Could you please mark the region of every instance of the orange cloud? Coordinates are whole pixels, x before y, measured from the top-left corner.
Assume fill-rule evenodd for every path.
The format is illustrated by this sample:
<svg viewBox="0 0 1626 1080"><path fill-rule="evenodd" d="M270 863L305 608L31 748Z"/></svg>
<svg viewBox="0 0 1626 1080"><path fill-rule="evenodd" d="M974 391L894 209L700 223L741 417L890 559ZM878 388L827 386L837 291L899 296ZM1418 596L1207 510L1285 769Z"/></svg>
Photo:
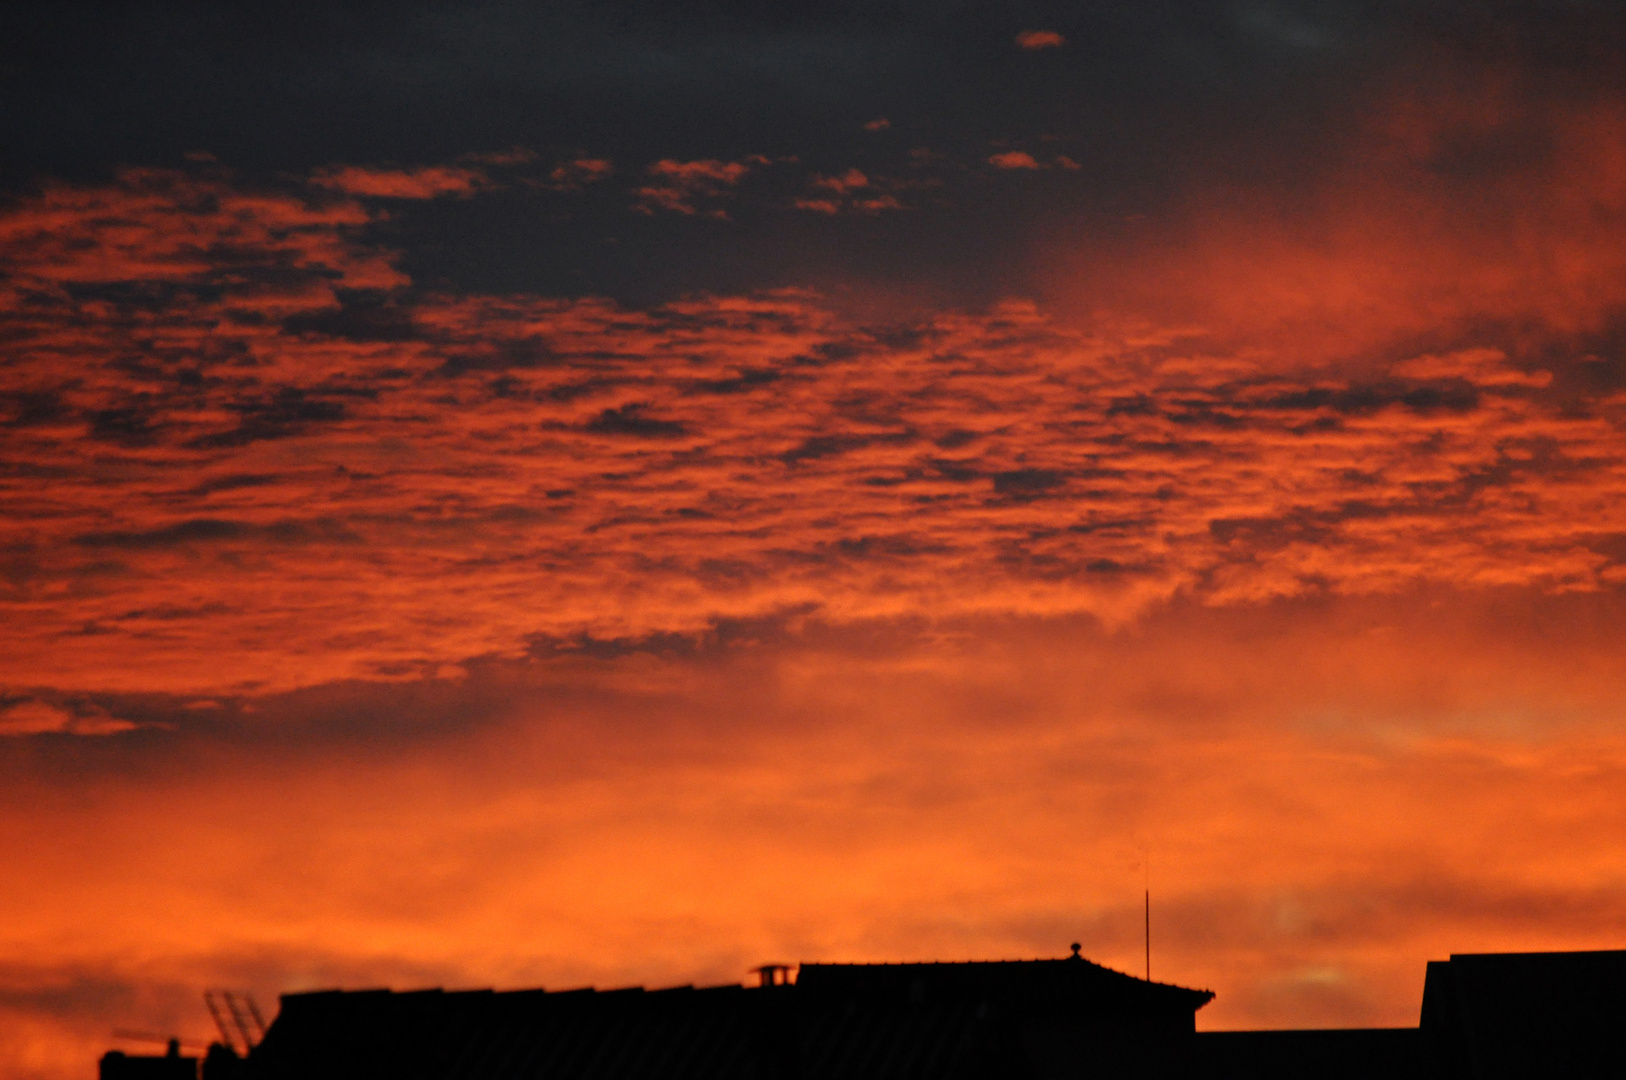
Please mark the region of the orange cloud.
<svg viewBox="0 0 1626 1080"><path fill-rule="evenodd" d="M0 707L0 737L46 734L107 735L136 730L138 725L109 715L106 710L92 705L74 709L45 701L26 699Z"/></svg>
<svg viewBox="0 0 1626 1080"><path fill-rule="evenodd" d="M604 180L613 174L614 170L612 162L602 158L580 157L560 164L549 172L549 181L555 187L562 190L574 189Z"/></svg>
<svg viewBox="0 0 1626 1080"><path fill-rule="evenodd" d="M822 193L810 198L796 198L793 203L797 208L827 215L834 215L845 212L872 214L887 210L903 210L903 205L895 195L875 189L882 184L894 188L902 186L894 181L873 180L857 168L852 168L837 176L814 175L809 186Z"/></svg>
<svg viewBox="0 0 1626 1080"><path fill-rule="evenodd" d="M840 176L828 176L816 175L812 182L812 186L829 190L837 194L845 194L853 190L868 187L869 181L865 174L853 167Z"/></svg>
<svg viewBox="0 0 1626 1080"><path fill-rule="evenodd" d="M1015 41L1023 49L1033 51L1060 47L1066 44L1066 39L1059 33L1049 30L1026 30L1017 35Z"/></svg>
<svg viewBox="0 0 1626 1080"><path fill-rule="evenodd" d="M723 189L734 186L750 172L750 166L743 162L726 162L710 159L683 162L669 159L662 159L648 167L648 174L660 182L636 189L639 201L635 206L641 213L652 214L657 208L692 216L698 213L696 199L718 196ZM722 210L713 209L710 216L727 217ZM757 163L770 164L767 158L756 158Z"/></svg>
<svg viewBox="0 0 1626 1080"><path fill-rule="evenodd" d="M488 184L485 175L474 169L446 166L431 166L408 170L375 169L346 165L318 171L312 178L313 184L355 196L401 199L428 199L446 195L468 196Z"/></svg>
<svg viewBox="0 0 1626 1080"><path fill-rule="evenodd" d="M999 153L991 156L986 160L1000 169L1022 169L1035 170L1041 168L1039 164L1029 153L1020 151L1013 151Z"/></svg>

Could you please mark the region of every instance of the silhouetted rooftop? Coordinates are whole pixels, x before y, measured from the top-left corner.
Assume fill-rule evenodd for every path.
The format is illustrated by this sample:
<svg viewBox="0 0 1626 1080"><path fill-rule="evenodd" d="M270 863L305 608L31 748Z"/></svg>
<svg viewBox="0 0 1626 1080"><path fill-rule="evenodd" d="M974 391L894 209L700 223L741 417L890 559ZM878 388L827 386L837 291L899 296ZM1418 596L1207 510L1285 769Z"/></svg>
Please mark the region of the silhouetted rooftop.
<svg viewBox="0 0 1626 1080"><path fill-rule="evenodd" d="M1106 1010L1156 1010L1195 1011L1213 999L1214 993L1141 979L1075 956L1067 959L1002 961L857 964L802 964L796 984L806 991L822 993L873 994L958 994L997 998L1010 1001L1041 999Z"/></svg>
<svg viewBox="0 0 1626 1080"><path fill-rule="evenodd" d="M248 1077L311 1080L381 1076L399 1080L492 1080L538 1076L554 1080L950 1080L997 1076L1018 1080L1054 1075L1056 1061L1068 1055L1123 1056L1115 1045L1132 1032L1176 1038L1192 1029L1192 1013L1213 994L1143 981L1078 959L954 964L804 965L795 985L598 991L330 991L283 996L281 1012L248 1062ZM1068 1035L1086 1027L1094 1031L1088 1046Z"/></svg>
<svg viewBox="0 0 1626 1080"><path fill-rule="evenodd" d="M766 970L762 987L541 991L329 991L288 995L262 1043L243 1061L205 1062L204 1080L675 1080L1071 1080L1079 1076L1222 1080L1357 1080L1487 1080L1626 1076L1626 952L1461 955L1429 964L1420 1028L1195 1033L1194 1015L1213 993L1143 980L1084 960L803 965L796 983L772 985L778 967Z"/></svg>

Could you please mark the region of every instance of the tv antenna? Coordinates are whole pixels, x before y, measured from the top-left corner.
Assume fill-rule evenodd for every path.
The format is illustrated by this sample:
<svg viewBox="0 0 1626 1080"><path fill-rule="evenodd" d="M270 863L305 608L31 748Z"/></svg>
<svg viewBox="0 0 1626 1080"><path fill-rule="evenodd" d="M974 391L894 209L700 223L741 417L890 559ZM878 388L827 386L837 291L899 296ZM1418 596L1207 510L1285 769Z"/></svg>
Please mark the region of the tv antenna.
<svg viewBox="0 0 1626 1080"><path fill-rule="evenodd" d="M267 1027L252 995L225 990L205 990L204 995L205 1002L220 1034L223 1045L244 1057L264 1038Z"/></svg>
<svg viewBox="0 0 1626 1080"><path fill-rule="evenodd" d="M1150 914L1149 891L1150 855L1148 847L1143 850L1142 866L1143 870L1143 891L1145 974L1146 981L1151 983L1150 960Z"/></svg>

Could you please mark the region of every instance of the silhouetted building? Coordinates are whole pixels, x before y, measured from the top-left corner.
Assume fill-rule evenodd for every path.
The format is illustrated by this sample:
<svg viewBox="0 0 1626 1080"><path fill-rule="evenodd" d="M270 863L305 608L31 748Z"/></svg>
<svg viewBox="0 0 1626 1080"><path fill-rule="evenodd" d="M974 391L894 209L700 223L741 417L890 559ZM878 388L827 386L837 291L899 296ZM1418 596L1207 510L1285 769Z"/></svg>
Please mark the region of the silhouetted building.
<svg viewBox="0 0 1626 1080"><path fill-rule="evenodd" d="M1146 982L1075 957L1065 960L936 964L803 964L795 984L693 989L543 992L333 992L287 995L264 1040L248 1057L246 1075L261 1080L387 1077L409 1080L545 1077L549 1080L912 1080L996 1077L1041 1080L1117 1074L1162 1075L1178 1062L1193 1036L1195 1011L1214 996L1209 992Z"/></svg>
<svg viewBox="0 0 1626 1080"><path fill-rule="evenodd" d="M99 1080L198 1080L198 1058L181 1055L178 1040L171 1039L165 1055L129 1055L121 1051L110 1051L103 1056L99 1065Z"/></svg>
<svg viewBox="0 0 1626 1080"><path fill-rule="evenodd" d="M1419 1028L1221 1032L1197 1035L1193 1076L1223 1080L1268 1080L1310 1077L1329 1080L1381 1077L1385 1080L1524 1080L1626 1077L1626 951L1458 955L1428 964Z"/></svg>
<svg viewBox="0 0 1626 1080"><path fill-rule="evenodd" d="M782 1080L1111 1080L1119 1077L1209 1080L1479 1080L1626 1077L1626 952L1460 955L1429 965L1419 1028L1196 1033L1195 1014L1214 994L1140 979L1085 961L1075 954L1066 960L917 964L803 964L793 984L776 965L763 969L762 986L548 992L334 991L283 995L281 1012L246 1058L205 1062L205 1080ZM110 1054L103 1061L103 1080L177 1080L192 1073L109 1072L109 1063L166 1062Z"/></svg>
<svg viewBox="0 0 1626 1080"><path fill-rule="evenodd" d="M1534 1077L1626 1077L1626 951L1452 955L1449 960L1428 963L1421 1022L1436 1073L1445 1080L1497 1080Z"/></svg>

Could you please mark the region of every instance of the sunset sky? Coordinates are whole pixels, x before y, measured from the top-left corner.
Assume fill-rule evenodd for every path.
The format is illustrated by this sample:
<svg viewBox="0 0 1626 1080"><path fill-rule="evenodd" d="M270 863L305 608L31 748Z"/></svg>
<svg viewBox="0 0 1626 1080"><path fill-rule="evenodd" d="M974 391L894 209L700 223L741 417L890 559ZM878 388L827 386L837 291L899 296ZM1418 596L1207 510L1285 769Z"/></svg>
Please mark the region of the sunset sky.
<svg viewBox="0 0 1626 1080"><path fill-rule="evenodd" d="M762 962L1034 958L1068 952L1141 974L1143 889L1150 888L1152 977L1216 991L1202 1028L1415 1024L1426 961L1452 952L1626 947L1626 13L1591 2L785 2L15 3L0 18L0 853L0 1076L89 1078L114 1026L208 1038L205 986L276 994L331 986L565 987L737 982Z"/></svg>

